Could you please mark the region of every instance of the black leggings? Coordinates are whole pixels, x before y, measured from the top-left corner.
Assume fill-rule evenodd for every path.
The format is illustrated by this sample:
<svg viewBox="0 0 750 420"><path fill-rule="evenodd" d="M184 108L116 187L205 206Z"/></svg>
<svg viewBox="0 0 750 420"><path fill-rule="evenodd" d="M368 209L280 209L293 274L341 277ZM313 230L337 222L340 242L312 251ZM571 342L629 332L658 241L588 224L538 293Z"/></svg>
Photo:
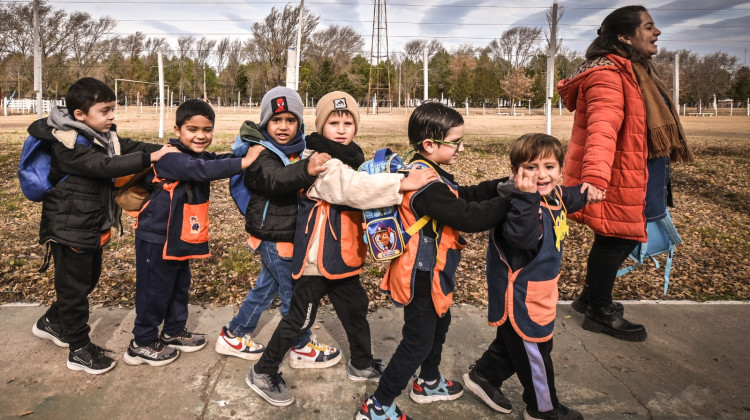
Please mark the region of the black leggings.
<svg viewBox="0 0 750 420"><path fill-rule="evenodd" d="M618 269L638 243L638 241L596 234L593 243L588 259L587 266L586 282L582 294L591 307L602 307L610 304L612 300L612 292Z"/></svg>

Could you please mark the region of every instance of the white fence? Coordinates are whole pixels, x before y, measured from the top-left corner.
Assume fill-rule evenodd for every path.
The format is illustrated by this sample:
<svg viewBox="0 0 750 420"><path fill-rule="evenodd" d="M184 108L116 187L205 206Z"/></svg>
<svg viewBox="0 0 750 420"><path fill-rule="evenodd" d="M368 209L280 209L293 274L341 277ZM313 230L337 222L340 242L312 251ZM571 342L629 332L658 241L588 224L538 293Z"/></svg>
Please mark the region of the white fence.
<svg viewBox="0 0 750 420"><path fill-rule="evenodd" d="M15 114L35 114L37 111L37 104L36 100L23 98L21 99L15 99L3 98L2 101L4 115ZM49 113L53 105L64 105L64 100L42 100L42 113Z"/></svg>

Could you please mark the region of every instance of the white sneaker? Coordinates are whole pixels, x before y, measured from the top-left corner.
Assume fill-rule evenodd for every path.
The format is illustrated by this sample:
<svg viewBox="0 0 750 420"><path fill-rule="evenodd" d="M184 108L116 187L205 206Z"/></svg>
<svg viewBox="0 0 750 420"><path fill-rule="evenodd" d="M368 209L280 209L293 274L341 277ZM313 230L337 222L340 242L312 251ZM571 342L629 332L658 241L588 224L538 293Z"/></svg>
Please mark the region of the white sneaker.
<svg viewBox="0 0 750 420"><path fill-rule="evenodd" d="M251 338L249 334L242 337L230 337L227 333L227 328L222 326L222 331L216 342L215 349L217 353L236 357L248 360L259 360L264 350L263 344L255 343Z"/></svg>
<svg viewBox="0 0 750 420"><path fill-rule="evenodd" d="M341 353L339 349L315 342L314 337L304 346L300 349L292 348L289 353L290 359L290 366L293 368L328 368L338 363L341 359Z"/></svg>

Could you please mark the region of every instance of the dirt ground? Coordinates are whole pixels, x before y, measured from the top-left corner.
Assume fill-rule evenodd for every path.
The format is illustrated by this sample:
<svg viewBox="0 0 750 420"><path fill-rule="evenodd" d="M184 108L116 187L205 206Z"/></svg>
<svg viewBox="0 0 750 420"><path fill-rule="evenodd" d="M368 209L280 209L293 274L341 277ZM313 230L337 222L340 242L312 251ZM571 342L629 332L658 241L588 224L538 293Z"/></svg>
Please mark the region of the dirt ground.
<svg viewBox="0 0 750 420"><path fill-rule="evenodd" d="M614 298L630 299L750 300L750 238L748 226L750 206L744 198L750 185L750 118L738 113L731 117L683 117L682 121L697 159L690 165L673 165L673 183L676 207L670 211L684 242L677 249L671 274L669 292L663 297L664 271L650 262L617 280ZM21 195L16 174L18 158L28 125L36 116L0 116L0 227L0 303L28 301L50 303L54 296L52 284L53 270L38 274L45 249L37 243L41 204L29 202ZM243 300L259 269L259 259L248 251L245 245L244 222L228 194L227 181L214 182L211 199L211 259L193 261L192 303L210 305L237 304ZM535 115L513 117L496 115L496 109L472 109L466 119L466 150L457 164L449 168L463 185L509 175L508 144L524 132L545 132L545 119L539 110L533 110ZM126 231L106 248L104 270L99 286L91 296L92 303L130 307L134 303L135 282L132 219L122 216ZM406 129L409 111L400 108L370 116L363 108L357 140L369 157L378 148L387 146L402 153L407 151ZM455 301L486 305L486 291L484 262L487 234L466 234L470 245L465 251L457 274L458 286ZM564 261L560 281L560 299L574 299L582 284L592 235L589 228L571 223L571 235L566 239ZM131 106L128 114L118 110L118 130L121 135L140 140L158 142L159 122L154 108L145 108L142 115ZM217 115L214 151L227 151L244 119L258 120L258 110L222 108ZM368 262L362 277L374 307L389 304L388 299L377 292L377 284L385 265ZM560 116L555 109L552 120L552 134L567 143L573 116L566 112ZM305 118L308 133L314 129L313 109L306 109ZM174 116L173 112L165 117L165 138L171 135Z"/></svg>

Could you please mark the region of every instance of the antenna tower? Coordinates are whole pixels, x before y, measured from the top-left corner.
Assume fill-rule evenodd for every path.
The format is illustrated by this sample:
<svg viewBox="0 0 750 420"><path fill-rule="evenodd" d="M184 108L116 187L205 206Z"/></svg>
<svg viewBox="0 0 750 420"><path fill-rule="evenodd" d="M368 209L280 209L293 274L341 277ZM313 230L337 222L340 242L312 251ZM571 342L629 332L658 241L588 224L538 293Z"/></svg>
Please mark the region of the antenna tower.
<svg viewBox="0 0 750 420"><path fill-rule="evenodd" d="M371 41L370 66L367 102L372 108L372 113L377 113L377 107L381 105L389 106L392 102L390 80L390 64L388 60L389 55L386 6L387 0L374 0L373 21ZM371 108L368 105L368 114Z"/></svg>

